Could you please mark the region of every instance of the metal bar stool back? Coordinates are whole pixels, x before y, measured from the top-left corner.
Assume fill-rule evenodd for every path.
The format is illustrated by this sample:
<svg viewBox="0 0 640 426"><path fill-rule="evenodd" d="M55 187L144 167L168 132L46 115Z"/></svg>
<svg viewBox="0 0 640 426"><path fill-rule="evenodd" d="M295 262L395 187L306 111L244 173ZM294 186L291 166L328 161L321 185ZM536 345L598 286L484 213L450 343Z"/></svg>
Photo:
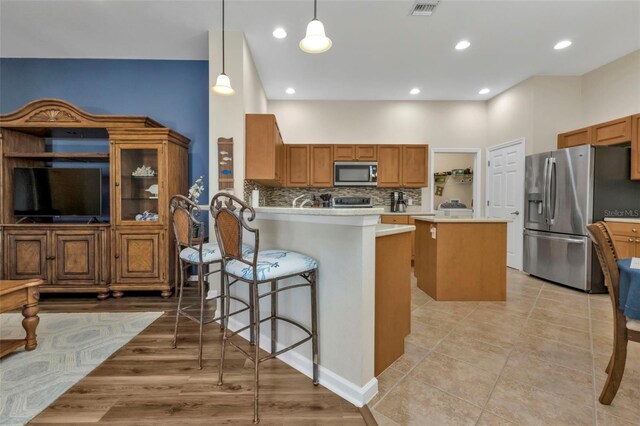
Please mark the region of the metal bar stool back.
<svg viewBox="0 0 640 426"><path fill-rule="evenodd" d="M313 384L318 385L318 338L317 325L318 321L317 304L317 261L302 254L286 250L271 250L259 251L259 229L251 227L248 223L255 219L255 210L238 198L228 193L218 193L212 199L210 211L213 216L215 232L222 255L223 268L225 272L225 285L229 294L229 286L237 282L249 283L249 325L232 332L228 329L228 319L236 313L230 313L230 298L226 298L223 338L221 344L221 355L218 386L223 384L223 377L226 343L230 344L246 355L254 364L254 423L259 423L259 367L261 363L299 346L308 341L312 342ZM311 324L310 328L292 319L283 317L278 314L278 296L279 292L307 286L310 290L310 308ZM278 350L277 333L277 320L300 328L307 336L284 348ZM260 323L270 320L271 330L271 353L260 357ZM228 339L248 329L250 333L250 343L255 347L252 355ZM260 300L268 296L271 301L271 314L265 318L260 318ZM296 277L303 278L303 283L279 286L281 280ZM242 249L244 236L253 243L253 253L243 253ZM260 284L270 284L270 290L261 294L259 290Z"/></svg>
<svg viewBox="0 0 640 426"><path fill-rule="evenodd" d="M221 329L224 312L225 286L222 285L223 277L222 264L220 251L216 242L204 243L204 222L198 219L202 213L200 208L188 198L180 194L170 197L170 216L175 238L176 258L175 278L178 296L178 302L176 312L176 318L172 345L175 349L177 345L179 323L182 315L199 324L199 335L198 368L202 369L202 353L203 325L219 320ZM204 314L207 291L207 280L208 276L219 271L221 276L220 295L214 298L220 301L221 317L204 320ZM199 299L199 316L195 317L188 312L192 305L183 307L185 272L191 266L195 266L197 270L197 280ZM217 269L211 270L210 266L214 264L218 265ZM245 310L249 309L246 302L238 300L246 306Z"/></svg>

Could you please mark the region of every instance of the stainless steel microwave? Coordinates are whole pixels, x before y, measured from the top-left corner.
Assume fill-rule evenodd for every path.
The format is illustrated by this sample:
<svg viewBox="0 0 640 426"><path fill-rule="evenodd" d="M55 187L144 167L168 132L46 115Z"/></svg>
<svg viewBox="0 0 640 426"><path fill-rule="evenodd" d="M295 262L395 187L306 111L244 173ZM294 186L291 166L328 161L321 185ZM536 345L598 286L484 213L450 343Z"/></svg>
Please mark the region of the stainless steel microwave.
<svg viewBox="0 0 640 426"><path fill-rule="evenodd" d="M377 186L377 162L334 162L334 186Z"/></svg>

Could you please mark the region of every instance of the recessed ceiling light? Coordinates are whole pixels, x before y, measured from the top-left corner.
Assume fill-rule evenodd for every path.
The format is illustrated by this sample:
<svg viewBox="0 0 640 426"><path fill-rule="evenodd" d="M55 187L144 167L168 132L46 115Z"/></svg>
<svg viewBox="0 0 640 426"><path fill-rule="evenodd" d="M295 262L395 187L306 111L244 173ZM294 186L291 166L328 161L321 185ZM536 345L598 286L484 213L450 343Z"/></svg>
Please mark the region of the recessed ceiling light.
<svg viewBox="0 0 640 426"><path fill-rule="evenodd" d="M278 39L282 39L286 37L287 36L287 32L282 28L279 27L274 30L272 34L273 34L274 37Z"/></svg>
<svg viewBox="0 0 640 426"><path fill-rule="evenodd" d="M416 95L420 93L420 89L416 88L414 88L410 90L410 94L412 95Z"/></svg>
<svg viewBox="0 0 640 426"><path fill-rule="evenodd" d="M555 50L559 50L564 49L572 45L572 42L569 40L563 40L555 44L554 48Z"/></svg>
<svg viewBox="0 0 640 426"><path fill-rule="evenodd" d="M290 87L291 88L287 88L286 91L287 94L292 95L296 93L295 89Z"/></svg>
<svg viewBox="0 0 640 426"><path fill-rule="evenodd" d="M471 44L470 42L466 40L461 40L463 41L458 42L455 47L456 50L463 50L468 48Z"/></svg>
<svg viewBox="0 0 640 426"><path fill-rule="evenodd" d="M490 90L489 88L485 88L481 89L478 93L481 95L487 94L491 91Z"/></svg>

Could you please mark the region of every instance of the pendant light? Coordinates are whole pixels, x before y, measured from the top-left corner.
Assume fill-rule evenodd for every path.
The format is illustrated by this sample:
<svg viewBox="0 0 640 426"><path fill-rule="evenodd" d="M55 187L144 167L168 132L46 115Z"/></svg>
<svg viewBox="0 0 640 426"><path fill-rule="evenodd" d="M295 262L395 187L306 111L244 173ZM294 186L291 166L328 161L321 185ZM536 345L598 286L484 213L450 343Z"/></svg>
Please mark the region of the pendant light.
<svg viewBox="0 0 640 426"><path fill-rule="evenodd" d="M217 78L215 86L211 89L217 94L225 96L232 96L235 92L231 85L229 77L225 73L225 0L222 0L222 72Z"/></svg>
<svg viewBox="0 0 640 426"><path fill-rule="evenodd" d="M332 41L326 36L323 23L317 19L317 0L314 0L314 19L308 24L305 38L301 40L299 46L305 53L322 53L328 51L332 46Z"/></svg>

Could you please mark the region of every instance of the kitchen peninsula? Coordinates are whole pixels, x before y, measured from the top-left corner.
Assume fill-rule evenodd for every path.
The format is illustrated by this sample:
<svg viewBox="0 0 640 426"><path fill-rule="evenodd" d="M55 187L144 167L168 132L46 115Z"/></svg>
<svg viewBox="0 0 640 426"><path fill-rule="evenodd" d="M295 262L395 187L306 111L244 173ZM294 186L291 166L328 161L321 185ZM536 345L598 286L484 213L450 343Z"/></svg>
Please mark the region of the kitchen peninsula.
<svg viewBox="0 0 640 426"><path fill-rule="evenodd" d="M416 216L415 274L419 288L437 301L506 301L507 220L496 218L429 217L423 216Z"/></svg>
<svg viewBox="0 0 640 426"><path fill-rule="evenodd" d="M401 331L401 342L409 331L410 305L410 234L416 227L409 225L378 225L379 217L384 212L382 208L298 208L256 207L256 220L249 224L260 229L260 250L284 248L309 255L318 261L319 344L320 383L356 405L361 406L370 400L377 392L377 381L375 377L376 351L376 304L378 276L382 269L376 270L376 257L389 254L401 270L394 280L384 281L401 288L405 298L382 314L396 318L387 322L407 320ZM282 292L277 303L283 317L295 319L309 326L308 293L304 291ZM312 369L310 343L306 343L279 358L310 377ZM279 327L277 337L278 345L284 347L300 337L299 330L292 327ZM393 253L376 253L377 236L390 242L397 241L401 247L393 247ZM228 325L237 330L247 324L248 318L238 314ZM270 327L262 327L262 342L268 351ZM246 286L234 286L232 292L246 298ZM260 310L267 313L270 308L268 300L264 300ZM293 279L283 281L283 285L299 282ZM400 356L404 350L401 346L394 356Z"/></svg>

